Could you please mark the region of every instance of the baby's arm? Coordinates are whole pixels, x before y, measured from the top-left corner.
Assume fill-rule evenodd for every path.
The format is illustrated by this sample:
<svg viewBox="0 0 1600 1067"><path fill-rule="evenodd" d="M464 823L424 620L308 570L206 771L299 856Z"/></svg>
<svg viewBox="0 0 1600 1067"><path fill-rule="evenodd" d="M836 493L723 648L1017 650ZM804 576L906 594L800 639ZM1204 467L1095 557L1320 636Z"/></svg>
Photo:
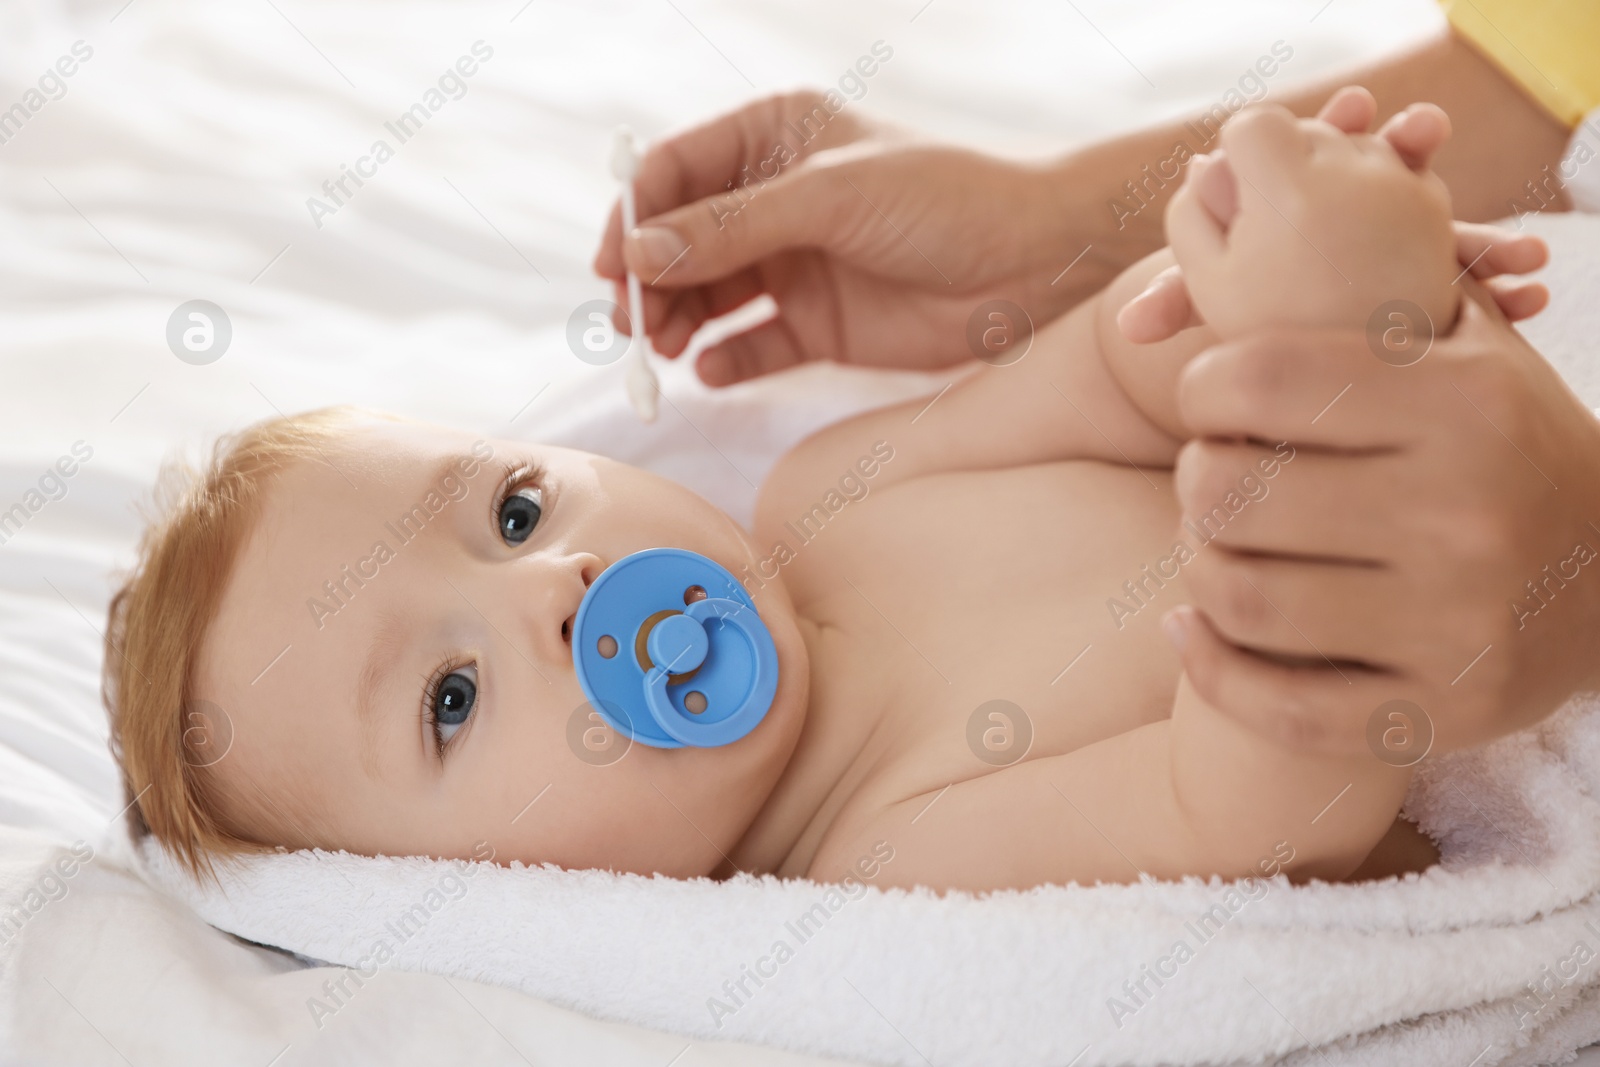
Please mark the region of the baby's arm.
<svg viewBox="0 0 1600 1067"><path fill-rule="evenodd" d="M878 485L940 471L991 469L1073 458L1169 468L1188 434L1179 418L1176 385L1184 364L1218 339L1211 326L1191 326L1158 343L1131 344L1116 325L1119 311L1176 261L1171 249L1160 250L1126 270L1101 293L1039 330L1029 354L1009 367L976 365L935 400L928 396L859 415L821 430L783 458L763 495L780 502L787 484L803 495L826 473L847 468L874 440L889 439L897 448L897 464L885 471ZM1169 207L1169 217L1187 211L1181 237L1192 248L1209 237L1198 258L1217 260L1218 270L1202 271L1197 301L1209 322L1215 314L1224 335L1281 321L1328 321L1278 298L1286 285L1296 285L1304 294L1342 297L1359 326L1374 306L1407 293L1379 270L1360 277L1359 292L1320 254L1308 266L1326 275L1307 284L1273 272L1275 257L1249 251L1295 244L1308 257L1311 245L1261 199L1259 186L1246 189L1258 222L1237 242L1241 255L1218 255L1219 235L1206 233L1212 210L1232 223L1230 208L1217 208L1218 189L1232 189L1227 167L1212 166L1207 196L1195 190L1194 167ZM1437 185L1425 169L1448 133L1448 119L1430 105L1416 105L1364 144L1350 187L1376 169L1381 180ZM1457 255L1478 276L1534 269L1543 262L1542 244L1528 235L1468 227L1459 229ZM1260 164L1264 150L1301 152L1281 118L1251 108L1224 128L1222 141L1242 147L1247 167ZM1316 245L1344 260L1346 205L1336 204L1317 222L1334 236L1316 235ZM1537 285L1497 291L1503 307L1514 319L1538 310ZM1320 125L1306 144L1342 151L1357 141ZM1415 275L1416 257L1436 250L1416 241L1386 267ZM1377 159L1392 149L1415 173L1394 174L1396 159ZM1296 177L1256 172L1256 183ZM1227 299L1211 299L1221 285Z"/></svg>
<svg viewBox="0 0 1600 1067"><path fill-rule="evenodd" d="M1171 717L1059 756L1036 759L892 805L864 826L838 828L819 852L809 874L819 879L837 878L871 841L888 840L896 852L877 884L936 886L978 891L1053 883L1134 882L1144 873L1162 879L1217 875L1225 879L1275 874L1281 868L1294 880L1344 878L1354 871L1391 827L1411 773L1373 757L1311 757L1264 740L1206 704L1184 680L1179 687Z"/></svg>
<svg viewBox="0 0 1600 1067"><path fill-rule="evenodd" d="M777 522L810 504L817 485L850 468L877 440L889 441L896 457L875 476L874 489L933 473L998 469L1069 459L1096 459L1116 464L1170 467L1183 440L1153 420L1174 409L1171 399L1178 369L1211 340L1206 328L1189 329L1175 339L1125 353L1121 375L1133 381L1136 393L1124 387L1100 350L1109 329L1124 348L1133 348L1116 333L1115 310L1142 290L1151 278L1173 260L1164 250L1127 269L1110 287L1040 330L1022 360L1002 367L979 363L942 392L866 412L822 428L781 458L762 487L758 510Z"/></svg>

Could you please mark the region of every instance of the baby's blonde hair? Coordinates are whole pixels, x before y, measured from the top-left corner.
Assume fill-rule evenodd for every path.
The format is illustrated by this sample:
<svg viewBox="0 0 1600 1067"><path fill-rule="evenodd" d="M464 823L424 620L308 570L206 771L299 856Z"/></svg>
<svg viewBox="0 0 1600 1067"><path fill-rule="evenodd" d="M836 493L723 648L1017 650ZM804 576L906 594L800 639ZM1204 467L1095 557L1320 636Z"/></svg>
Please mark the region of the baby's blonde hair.
<svg viewBox="0 0 1600 1067"><path fill-rule="evenodd" d="M152 834L194 877L216 879L212 858L271 851L276 845L254 840L229 823L206 729L220 726L198 710L192 687L202 641L217 612L241 545L260 514L267 489L284 469L303 459L327 462L327 451L361 421L389 417L351 407L334 407L261 422L217 441L203 470L176 461L164 467L156 491L157 512L141 538L136 565L110 601L101 689L109 717L111 749L121 772L131 834L136 841Z"/></svg>

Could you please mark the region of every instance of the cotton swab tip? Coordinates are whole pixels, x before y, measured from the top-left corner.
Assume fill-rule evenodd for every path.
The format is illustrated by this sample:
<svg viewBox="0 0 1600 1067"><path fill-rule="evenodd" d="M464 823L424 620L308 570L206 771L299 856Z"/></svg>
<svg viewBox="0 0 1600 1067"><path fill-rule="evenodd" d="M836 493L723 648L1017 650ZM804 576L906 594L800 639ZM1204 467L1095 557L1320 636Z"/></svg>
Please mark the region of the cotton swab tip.
<svg viewBox="0 0 1600 1067"><path fill-rule="evenodd" d="M636 175L639 161L634 137L630 127L621 124L615 131L611 159L611 168L613 176L618 180L624 182L631 182Z"/></svg>
<svg viewBox="0 0 1600 1067"><path fill-rule="evenodd" d="M641 421L649 423L655 421L658 412L657 397L659 385L654 373L644 361L641 352L631 363L627 375L627 390L631 404Z"/></svg>

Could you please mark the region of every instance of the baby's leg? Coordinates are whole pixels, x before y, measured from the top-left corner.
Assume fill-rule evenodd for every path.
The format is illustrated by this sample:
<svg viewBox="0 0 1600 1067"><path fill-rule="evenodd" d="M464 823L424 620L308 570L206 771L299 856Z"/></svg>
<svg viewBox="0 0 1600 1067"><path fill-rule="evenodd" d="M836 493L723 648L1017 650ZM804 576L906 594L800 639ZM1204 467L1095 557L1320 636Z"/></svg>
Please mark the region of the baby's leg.
<svg viewBox="0 0 1600 1067"><path fill-rule="evenodd" d="M1153 278L1177 264L1171 248L1163 248L1128 268L1096 296L1095 335L1099 357L1128 400L1155 426L1173 439L1173 454L1192 435L1182 423L1177 404L1177 383L1184 366L1203 350L1217 342L1218 336L1205 324L1184 329L1163 341L1135 345L1124 336L1117 322L1119 311L1149 286Z"/></svg>
<svg viewBox="0 0 1600 1067"><path fill-rule="evenodd" d="M1200 854L1210 860L1197 869L1248 871L1251 861L1277 856L1296 882L1315 877L1330 881L1344 880L1357 870L1394 825L1411 780L1411 768L1393 765L1371 754L1331 756L1295 750L1259 735L1202 699L1185 676L1180 679L1167 734L1172 788Z"/></svg>
<svg viewBox="0 0 1600 1067"><path fill-rule="evenodd" d="M1380 139L1350 137L1320 123L1301 123L1284 113L1264 110L1245 113L1223 130L1227 161L1200 168L1199 183L1225 168L1235 209L1222 219L1196 192L1195 169L1168 213L1168 232L1196 309L1223 339L1280 325L1359 329L1381 304L1404 300L1425 313L1442 333L1452 322L1459 291L1451 287L1456 268L1447 196L1432 175L1414 170ZM1259 737L1201 698L1184 677L1175 698L1169 741L1173 786L1196 831L1219 855L1231 855L1274 834L1302 838L1301 871L1334 878L1349 874L1392 825L1411 774L1374 754L1339 758L1311 754ZM1247 590L1231 608L1236 615L1258 614L1271 637L1259 650L1299 658L1318 654L1288 618L1318 609L1317 603L1272 602ZM1125 369L1139 357L1110 341L1106 358ZM1286 564L1264 556L1249 565L1265 574Z"/></svg>
<svg viewBox="0 0 1600 1067"><path fill-rule="evenodd" d="M1308 755L1258 736L1202 699L1184 677L1179 684L1170 721L1159 725L1156 751L1166 748L1174 800L1188 831L1179 837L1195 849L1192 873L1249 874L1285 866L1296 881L1314 877L1337 881L1350 875L1392 827L1411 774L1372 757L1328 757ZM1184 365L1219 338L1207 325L1190 327L1157 344L1133 344L1125 338L1116 321L1119 310L1176 261L1170 249L1163 249L1128 269L1100 294L1096 311L1098 354L1133 406L1179 445L1191 436L1178 413L1176 384ZM1224 551L1214 544L1205 551Z"/></svg>

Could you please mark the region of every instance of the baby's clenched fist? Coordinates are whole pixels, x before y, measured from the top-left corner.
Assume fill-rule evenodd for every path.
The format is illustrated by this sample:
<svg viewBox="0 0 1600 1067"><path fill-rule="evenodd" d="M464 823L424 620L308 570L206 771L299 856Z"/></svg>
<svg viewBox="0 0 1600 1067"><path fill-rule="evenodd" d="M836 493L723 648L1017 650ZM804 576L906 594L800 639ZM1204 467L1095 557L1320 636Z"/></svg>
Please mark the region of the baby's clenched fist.
<svg viewBox="0 0 1600 1067"><path fill-rule="evenodd" d="M1447 189L1433 172L1412 170L1383 136L1347 134L1318 119L1297 119L1281 106L1261 105L1242 110L1221 131L1221 152L1192 160L1185 183L1167 207L1166 232L1199 315L1220 335L1227 338L1273 325L1361 327L1379 306L1393 300L1411 301L1427 312L1437 333L1447 332L1455 317L1461 290L1452 284L1459 271Z"/></svg>

